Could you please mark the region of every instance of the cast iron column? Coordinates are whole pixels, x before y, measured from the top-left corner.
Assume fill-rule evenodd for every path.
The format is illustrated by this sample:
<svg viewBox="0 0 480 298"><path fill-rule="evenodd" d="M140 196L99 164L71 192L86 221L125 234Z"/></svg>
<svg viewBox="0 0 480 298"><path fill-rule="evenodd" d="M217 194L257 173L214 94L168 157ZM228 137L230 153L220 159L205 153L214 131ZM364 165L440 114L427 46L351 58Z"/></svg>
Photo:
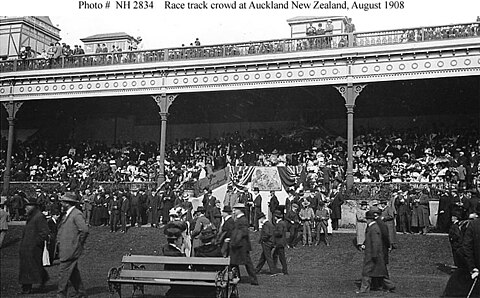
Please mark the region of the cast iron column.
<svg viewBox="0 0 480 298"><path fill-rule="evenodd" d="M158 95L154 95L151 97L155 100L160 110L161 124L160 147L159 149L160 153L160 171L159 176L157 182L159 187L165 180L165 167L164 163L165 159L166 134L166 128L169 108L175 99L179 95L163 94Z"/></svg>
<svg viewBox="0 0 480 298"><path fill-rule="evenodd" d="M9 124L8 141L7 147L6 166L3 182L3 195L7 195L9 188L10 179L11 165L11 160L13 144L14 136L14 130L15 116L18 111L23 103L24 102L18 102L10 101L8 102L4 102L3 104L8 114L8 118L7 119Z"/></svg>
<svg viewBox="0 0 480 298"><path fill-rule="evenodd" d="M351 83L347 83L347 85L339 86L334 86L340 93L344 97L345 101L345 105L347 110L347 166L346 177L347 189L351 189L353 185L353 141L354 137L353 132L353 120L355 104L355 100L366 85L355 85Z"/></svg>

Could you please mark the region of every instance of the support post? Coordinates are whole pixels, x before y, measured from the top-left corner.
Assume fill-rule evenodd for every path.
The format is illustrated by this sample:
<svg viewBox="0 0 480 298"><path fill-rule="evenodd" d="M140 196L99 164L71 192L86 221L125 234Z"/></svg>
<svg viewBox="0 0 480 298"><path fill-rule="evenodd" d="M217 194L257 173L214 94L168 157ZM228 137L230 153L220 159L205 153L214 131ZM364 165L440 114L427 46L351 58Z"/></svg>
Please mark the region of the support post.
<svg viewBox="0 0 480 298"><path fill-rule="evenodd" d="M8 194L11 172L11 159L13 146L14 136L14 130L15 118L16 114L24 102L18 102L10 101L8 102L4 102L3 104L8 114L8 118L7 119L9 124L8 139L7 150L6 163L6 167L4 175L3 184L3 194L6 195Z"/></svg>
<svg viewBox="0 0 480 298"><path fill-rule="evenodd" d="M158 105L159 109L159 113L161 120L160 148L159 149L160 153L159 176L157 180L158 186L165 181L165 157L166 135L166 128L169 108L178 95L172 95L170 94L168 95L164 93L159 95L152 95L152 97Z"/></svg>
<svg viewBox="0 0 480 298"><path fill-rule="evenodd" d="M353 123L354 115L355 101L358 96L366 85L355 85L352 83L347 83L347 85L338 86L334 86L339 92L345 100L345 105L347 112L347 162L346 179L347 189L351 190L353 186L353 142L354 136L353 129L354 121Z"/></svg>

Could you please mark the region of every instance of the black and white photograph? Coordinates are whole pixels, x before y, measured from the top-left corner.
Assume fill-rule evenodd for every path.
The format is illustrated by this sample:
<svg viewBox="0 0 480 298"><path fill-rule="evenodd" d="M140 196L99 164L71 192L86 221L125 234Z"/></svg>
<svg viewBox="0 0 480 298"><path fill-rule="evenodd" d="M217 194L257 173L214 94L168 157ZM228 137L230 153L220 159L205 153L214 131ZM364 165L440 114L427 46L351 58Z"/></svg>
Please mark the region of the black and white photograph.
<svg viewBox="0 0 480 298"><path fill-rule="evenodd" d="M375 1L331 0L5 0L0 21L0 297L192 297L196 298L435 297L480 297L480 2L475 0L399 0Z"/></svg>

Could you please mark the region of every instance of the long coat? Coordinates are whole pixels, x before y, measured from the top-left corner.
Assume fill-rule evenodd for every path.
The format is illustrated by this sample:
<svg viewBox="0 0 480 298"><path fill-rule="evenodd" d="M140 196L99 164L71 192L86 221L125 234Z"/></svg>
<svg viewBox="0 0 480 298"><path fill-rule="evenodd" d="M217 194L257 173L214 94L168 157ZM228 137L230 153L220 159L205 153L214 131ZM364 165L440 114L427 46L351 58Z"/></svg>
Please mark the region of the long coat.
<svg viewBox="0 0 480 298"><path fill-rule="evenodd" d="M395 215L394 209L391 206L387 206L382 212L381 216L386 225L388 229L388 232L389 240L391 244L395 244L397 242L396 239Z"/></svg>
<svg viewBox="0 0 480 298"><path fill-rule="evenodd" d="M367 210L364 210L359 208L356 213L356 243L357 245L361 245L364 243L365 239L365 233L367 226L367 222L365 217Z"/></svg>
<svg viewBox="0 0 480 298"><path fill-rule="evenodd" d="M412 214L412 227L421 227L419 228L427 227L430 225L429 216L429 205L428 196L423 194L422 193L416 202L414 199L414 202Z"/></svg>
<svg viewBox="0 0 480 298"><path fill-rule="evenodd" d="M42 256L43 257L44 244L48 237L49 233L49 228L45 216L36 208L27 220L23 233L22 239L20 243L20 248L19 255L20 263L19 284L39 284L46 281L48 279L48 275L43 266Z"/></svg>
<svg viewBox="0 0 480 298"><path fill-rule="evenodd" d="M73 208L69 215L62 219L59 225L57 237L57 241L59 244L59 258L61 262L63 262L78 259L82 253L84 244L88 235L88 228L85 222L82 212L75 208Z"/></svg>
<svg viewBox="0 0 480 298"><path fill-rule="evenodd" d="M388 273L384 257L382 238L381 232L379 227L376 222L372 222L372 224L367 227L365 238L365 252L363 266L362 276L375 277L388 277Z"/></svg>
<svg viewBox="0 0 480 298"><path fill-rule="evenodd" d="M148 221L152 224L156 224L159 222L160 214L160 203L161 205L160 197L156 195L150 195L149 194L147 203L148 217Z"/></svg>
<svg viewBox="0 0 480 298"><path fill-rule="evenodd" d="M230 256L232 265L245 265L247 262L248 254L252 249L250 240L248 226L249 228L248 222L245 216L242 216L234 221L234 228L232 232L232 236L230 244Z"/></svg>
<svg viewBox="0 0 480 298"><path fill-rule="evenodd" d="M476 219L470 223L465 232L463 243L463 248L468 268L470 272L475 268L480 269L480 219Z"/></svg>
<svg viewBox="0 0 480 298"><path fill-rule="evenodd" d="M329 206L332 211L331 215L331 219L341 219L341 206L344 202L343 196L338 191L334 196L333 200L332 201Z"/></svg>

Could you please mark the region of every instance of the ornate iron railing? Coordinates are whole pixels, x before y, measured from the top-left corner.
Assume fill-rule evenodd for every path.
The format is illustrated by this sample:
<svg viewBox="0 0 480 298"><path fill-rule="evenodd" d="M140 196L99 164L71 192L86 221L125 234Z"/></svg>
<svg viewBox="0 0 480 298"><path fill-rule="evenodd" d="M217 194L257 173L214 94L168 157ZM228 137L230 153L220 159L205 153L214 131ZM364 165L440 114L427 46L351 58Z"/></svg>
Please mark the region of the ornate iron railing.
<svg viewBox="0 0 480 298"><path fill-rule="evenodd" d="M430 41L437 40L480 37L480 22L468 23L403 29L328 35L320 35L309 37L258 41L224 44L147 50L79 55L74 55L69 57L47 58L20 59L0 61L0 72L9 72L33 70L63 68L71 68L126 64L131 64L185 60L193 60L230 57L237 56L249 56L333 49L348 47L360 47Z"/></svg>

